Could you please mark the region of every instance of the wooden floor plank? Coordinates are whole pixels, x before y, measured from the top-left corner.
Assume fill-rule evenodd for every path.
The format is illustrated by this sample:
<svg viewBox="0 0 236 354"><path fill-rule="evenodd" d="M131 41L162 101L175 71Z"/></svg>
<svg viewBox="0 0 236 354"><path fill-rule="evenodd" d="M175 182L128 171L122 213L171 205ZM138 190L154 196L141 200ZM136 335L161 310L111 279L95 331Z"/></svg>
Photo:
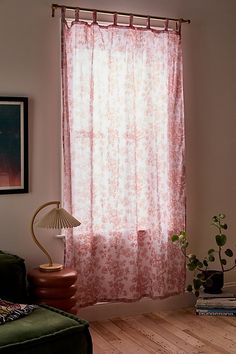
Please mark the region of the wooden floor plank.
<svg viewBox="0 0 236 354"><path fill-rule="evenodd" d="M225 319L228 317L214 316L204 316L204 319L200 318L203 316L195 316L194 314L194 319L199 319L197 320L202 322L201 323L209 329L211 329L215 334L221 338L224 338L231 342L234 342L235 344L232 343L232 346L236 344L236 335L235 337L236 328L229 323ZM236 326L236 321L235 324Z"/></svg>
<svg viewBox="0 0 236 354"><path fill-rule="evenodd" d="M100 335L106 337L110 344L123 353L130 354L135 354L133 353L142 354L155 354L142 348L142 345L138 344L127 336L125 332L124 332L118 327L113 323L110 321L105 321L101 323L95 323L95 327L100 333Z"/></svg>
<svg viewBox="0 0 236 354"><path fill-rule="evenodd" d="M196 316L198 315L188 313L188 312L179 311L172 316L178 317L182 321L188 325L188 329L183 330L187 333L193 336L197 339L204 342L208 346L214 348L215 351L224 354L232 354L234 349L234 344L230 341L223 337L223 335L216 335L216 328L212 329L212 327L208 325L205 320L205 316Z"/></svg>
<svg viewBox="0 0 236 354"><path fill-rule="evenodd" d="M201 316L195 315L195 313L187 311L183 312L182 310L182 315L185 314L184 318L188 320L193 326L194 330L196 327L202 332L203 332L208 335L208 339L212 339L212 340L216 345L221 346L223 345L223 348L227 351L231 353L236 353L235 338L231 336L230 337L222 324L222 328L217 328L219 327L214 326L214 317L206 316Z"/></svg>
<svg viewBox="0 0 236 354"><path fill-rule="evenodd" d="M232 327L236 327L236 317L232 316L225 316L221 318L223 319L222 320L227 323L229 323Z"/></svg>
<svg viewBox="0 0 236 354"><path fill-rule="evenodd" d="M96 330L93 323L91 323L90 326L90 332L93 340L94 354L100 354L100 352L102 352L101 354L123 354L122 352L118 350L110 344L108 340L99 334L99 331Z"/></svg>
<svg viewBox="0 0 236 354"><path fill-rule="evenodd" d="M199 349L193 346L176 335L176 331L174 325L171 330L168 326L164 326L162 325L160 320L156 317L151 314L147 315L144 315L145 319L146 319L144 323L148 326L152 323L151 322L153 323L154 327L152 327L154 331L176 346L180 351L180 349L184 351L186 353L192 353L194 354L199 353Z"/></svg>
<svg viewBox="0 0 236 354"><path fill-rule="evenodd" d="M163 329L163 331L167 331L171 334L178 338L185 343L183 349L189 351L193 353L198 353L198 349L205 345L200 341L187 334L187 333L181 330L176 326L160 317L156 314L152 313L153 314L147 314L146 316L152 320L154 321L159 328Z"/></svg>
<svg viewBox="0 0 236 354"><path fill-rule="evenodd" d="M167 339L163 335L163 333L159 334L157 329L155 325L156 324L151 323L143 318L134 317L132 318L126 318L126 322L130 324L132 326L131 327L135 328L149 338L159 345L162 348L168 352L174 354L186 354L186 352Z"/></svg>
<svg viewBox="0 0 236 354"><path fill-rule="evenodd" d="M175 311L159 311L152 313L142 315L130 316L103 321L90 323L90 330L93 340L94 354L236 354L236 317L231 317L219 316L215 317L207 316L197 316L193 309L187 309Z"/></svg>
<svg viewBox="0 0 236 354"><path fill-rule="evenodd" d="M167 354L170 352L165 351L161 346L151 340L142 333L139 332L135 329L130 326L126 321L119 318L118 319L114 319L111 321L129 336L137 343L141 343L142 347L147 350L150 351L155 354L161 353L162 354Z"/></svg>
<svg viewBox="0 0 236 354"><path fill-rule="evenodd" d="M191 344L194 338L197 342L201 343L200 348L200 353L207 354L219 354L219 350L218 352L214 346L212 349L211 343L204 339L192 334L192 332L188 332L189 330L189 324L184 323L183 320L183 316L176 316L174 313L168 312L159 311L154 314L156 314L162 318L166 319L166 320L174 325L184 333L188 334L191 338Z"/></svg>

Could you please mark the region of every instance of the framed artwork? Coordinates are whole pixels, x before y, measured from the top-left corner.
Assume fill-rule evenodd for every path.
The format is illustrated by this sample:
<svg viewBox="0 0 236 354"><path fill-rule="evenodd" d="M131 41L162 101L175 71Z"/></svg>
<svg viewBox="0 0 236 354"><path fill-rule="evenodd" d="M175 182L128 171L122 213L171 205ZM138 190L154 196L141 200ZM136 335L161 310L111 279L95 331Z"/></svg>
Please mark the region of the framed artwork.
<svg viewBox="0 0 236 354"><path fill-rule="evenodd" d="M0 97L0 194L24 193L28 193L28 98L24 97Z"/></svg>

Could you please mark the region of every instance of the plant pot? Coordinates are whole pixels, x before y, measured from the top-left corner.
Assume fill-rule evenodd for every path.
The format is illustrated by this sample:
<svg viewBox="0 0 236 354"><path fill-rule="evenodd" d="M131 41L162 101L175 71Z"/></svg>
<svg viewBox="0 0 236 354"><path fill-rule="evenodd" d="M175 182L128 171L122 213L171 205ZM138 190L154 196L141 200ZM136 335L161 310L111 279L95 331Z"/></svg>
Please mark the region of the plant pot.
<svg viewBox="0 0 236 354"><path fill-rule="evenodd" d="M222 292L222 289L224 285L224 273L221 271L211 270L207 270L202 273L204 274L206 283L204 283L204 292L207 293L214 294L218 294Z"/></svg>

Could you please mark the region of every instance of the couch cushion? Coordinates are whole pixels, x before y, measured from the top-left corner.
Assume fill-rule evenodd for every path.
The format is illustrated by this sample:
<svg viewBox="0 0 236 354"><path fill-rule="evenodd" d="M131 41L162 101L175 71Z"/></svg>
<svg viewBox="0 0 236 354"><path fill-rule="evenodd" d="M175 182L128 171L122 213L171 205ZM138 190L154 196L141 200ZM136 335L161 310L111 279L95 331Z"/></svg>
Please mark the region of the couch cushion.
<svg viewBox="0 0 236 354"><path fill-rule="evenodd" d="M0 298L14 302L18 303L27 302L27 298L26 275L26 270L24 260L18 256L9 254L2 251L0 251L0 277L1 281L0 292Z"/></svg>
<svg viewBox="0 0 236 354"><path fill-rule="evenodd" d="M82 320L77 317L59 310L50 307L46 306L40 306L29 315L12 322L9 322L0 327L0 353L35 354L92 354L92 343L90 334L88 328L88 323L84 320Z"/></svg>

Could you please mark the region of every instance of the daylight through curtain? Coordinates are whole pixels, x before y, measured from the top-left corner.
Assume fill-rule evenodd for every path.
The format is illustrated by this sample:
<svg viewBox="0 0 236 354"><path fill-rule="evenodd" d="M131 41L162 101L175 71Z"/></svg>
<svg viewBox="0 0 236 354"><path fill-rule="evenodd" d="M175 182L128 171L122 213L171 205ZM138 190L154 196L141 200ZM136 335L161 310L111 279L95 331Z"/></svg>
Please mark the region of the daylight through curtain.
<svg viewBox="0 0 236 354"><path fill-rule="evenodd" d="M64 160L63 195L65 208L81 221L81 226L66 235L65 264L78 270L77 293L79 306L84 306L101 301L133 301L145 296L153 298L169 296L183 292L185 280L184 259L177 247L170 243L170 234L185 228L184 136L181 39L179 32L167 29L157 30L136 28L132 26L101 26L95 23L89 24L78 19L69 26L63 17L62 22L62 73L63 95L63 140Z"/></svg>

